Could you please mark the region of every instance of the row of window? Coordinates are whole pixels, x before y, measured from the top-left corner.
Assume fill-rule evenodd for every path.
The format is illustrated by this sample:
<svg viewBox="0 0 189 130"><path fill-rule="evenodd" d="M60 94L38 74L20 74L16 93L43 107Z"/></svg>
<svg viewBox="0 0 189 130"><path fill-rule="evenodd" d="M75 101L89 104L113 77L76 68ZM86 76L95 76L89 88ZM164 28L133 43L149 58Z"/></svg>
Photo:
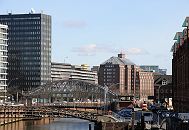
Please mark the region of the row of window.
<svg viewBox="0 0 189 130"><path fill-rule="evenodd" d="M9 45L24 45L22 46L27 45L41 45L41 41L40 43L37 39L37 41L35 40L33 41L32 41L22 42L24 41L20 42L21 41L17 42L13 41L9 42ZM9 48L11 48L10 46Z"/></svg>
<svg viewBox="0 0 189 130"><path fill-rule="evenodd" d="M41 75L40 70L36 70L34 71L26 71L25 70L24 75L31 76L36 76L34 77L39 76ZM13 73L15 72L11 71L12 74L15 74Z"/></svg>
<svg viewBox="0 0 189 130"><path fill-rule="evenodd" d="M106 68L105 67L104 72L107 71L116 71L116 69L112 69Z"/></svg>
<svg viewBox="0 0 189 130"><path fill-rule="evenodd" d="M37 31L23 31L15 32L11 31L10 30L9 35L13 36L14 35L36 35L34 34L40 35L41 33L41 31L39 30L35 30Z"/></svg>
<svg viewBox="0 0 189 130"><path fill-rule="evenodd" d="M24 85L28 85L26 86L32 85L30 86L35 85L40 85L40 82L24 82ZM28 88L23 88L26 89ZM30 89L31 89L31 88L30 87Z"/></svg>
<svg viewBox="0 0 189 130"><path fill-rule="evenodd" d="M40 40L42 38L38 35L34 36L29 35L31 36L23 37L25 36L21 37L9 37L9 40Z"/></svg>
<svg viewBox="0 0 189 130"><path fill-rule="evenodd" d="M15 20L14 22L10 21L12 22L7 22L8 25L40 25L42 23L39 21L30 21L32 20L28 21L19 21L21 20L17 21ZM14 17L13 20L15 19Z"/></svg>
<svg viewBox="0 0 189 130"><path fill-rule="evenodd" d="M32 67L34 66L30 67L26 66L28 67L12 67L9 69L14 71L15 70L41 70L41 67Z"/></svg>
<svg viewBox="0 0 189 130"><path fill-rule="evenodd" d="M105 75L107 74L108 75L117 74L114 72L109 71L111 72L104 72L104 76Z"/></svg>
<svg viewBox="0 0 189 130"><path fill-rule="evenodd" d="M105 67L109 68L107 67L111 68L114 68L114 65L105 65Z"/></svg>
<svg viewBox="0 0 189 130"><path fill-rule="evenodd" d="M40 47L19 47L19 50L25 50L26 51L27 50L29 51L38 50L38 51L42 48ZM13 47L10 48L10 50L14 50L18 51L18 47L11 46Z"/></svg>
<svg viewBox="0 0 189 130"><path fill-rule="evenodd" d="M30 31L37 30L41 29L41 26L16 26L18 27L14 26L15 27L11 26L9 27L9 31L22 31L20 30L24 31L25 30L29 32L30 29Z"/></svg>
<svg viewBox="0 0 189 130"><path fill-rule="evenodd" d="M0 20L7 21L16 20L14 21L19 20L19 21L21 20L25 20L32 21L39 20L42 18L38 16L39 17L35 16L37 17L21 17L23 16L19 17L13 17L15 16L12 17L1 17ZM11 12L10 15L11 16Z"/></svg>

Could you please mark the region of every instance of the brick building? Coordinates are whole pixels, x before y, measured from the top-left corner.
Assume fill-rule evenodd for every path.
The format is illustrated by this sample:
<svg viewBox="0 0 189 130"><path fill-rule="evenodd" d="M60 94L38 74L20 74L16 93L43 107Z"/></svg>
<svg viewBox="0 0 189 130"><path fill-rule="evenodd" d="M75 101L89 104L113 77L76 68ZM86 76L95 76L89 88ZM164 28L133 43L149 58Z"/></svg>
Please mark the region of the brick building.
<svg viewBox="0 0 189 130"><path fill-rule="evenodd" d="M125 54L118 54L118 57L112 57L110 58L100 65L98 79L98 83L103 86L108 86L111 90L113 86L114 87L117 87L119 94L119 95L126 96L133 96L137 99L144 98L147 99L147 96L153 96L153 91L150 90L153 89L153 76L152 72L145 72L138 66L131 61L129 59L125 58ZM145 86L147 86L149 87L148 91ZM148 82L148 86L147 84ZM143 93L143 97L142 96Z"/></svg>
<svg viewBox="0 0 189 130"><path fill-rule="evenodd" d="M154 98L157 103L158 101L158 100L162 103L166 102L172 104L171 102L172 100L172 76L170 75L154 75Z"/></svg>
<svg viewBox="0 0 189 130"><path fill-rule="evenodd" d="M183 32L177 32L174 38L175 42L171 49L173 53L172 65L172 69L173 75L172 74L173 88L173 107L175 111L180 112L188 112L189 110L189 88L189 50L188 29L188 25L189 17L186 17L186 18L183 24L184 29Z"/></svg>

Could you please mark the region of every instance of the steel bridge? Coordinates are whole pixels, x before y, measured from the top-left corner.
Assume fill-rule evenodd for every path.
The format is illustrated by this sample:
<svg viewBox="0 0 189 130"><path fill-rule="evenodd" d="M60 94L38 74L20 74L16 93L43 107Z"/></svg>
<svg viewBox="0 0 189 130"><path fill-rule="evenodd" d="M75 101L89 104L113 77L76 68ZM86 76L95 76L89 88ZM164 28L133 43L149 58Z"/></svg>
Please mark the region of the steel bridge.
<svg viewBox="0 0 189 130"><path fill-rule="evenodd" d="M99 85L86 82L78 80L61 80L57 81L54 81L38 87L29 92L24 95L27 98L25 99L34 98L37 100L35 102L39 105L47 105L53 103L55 104L53 105L59 105L57 104L63 105L67 104L67 106L70 106L70 104L76 104L76 106L86 106L87 108L87 105L92 107L93 106L106 106L113 102L117 99L118 95L113 92L106 87Z"/></svg>
<svg viewBox="0 0 189 130"><path fill-rule="evenodd" d="M78 80L62 80L58 81L53 81L38 87L29 92L23 94L23 98L25 99L25 108L28 108L24 110L23 111L23 115L27 115L30 114L31 116L38 115L39 111L41 115L46 116L51 116L49 115L58 116L63 116L67 115L75 117L89 119L94 121L95 120L99 120L96 118L101 117L104 119L109 118L107 119L111 118L104 115L108 115L106 114L112 115L112 119L119 122L123 122L125 120L121 117L115 116L115 113L113 114L108 113L108 110L110 110L111 103L115 102L118 98L118 95L110 90L106 87L100 85L94 84L91 83ZM8 111L8 112L3 109L2 114L7 114L11 112L12 114L12 110ZM11 107L16 111L21 112L18 110L16 110L16 107ZM50 110L46 112L42 112L45 110ZM30 110L32 107L32 111ZM13 113L15 113L13 109Z"/></svg>

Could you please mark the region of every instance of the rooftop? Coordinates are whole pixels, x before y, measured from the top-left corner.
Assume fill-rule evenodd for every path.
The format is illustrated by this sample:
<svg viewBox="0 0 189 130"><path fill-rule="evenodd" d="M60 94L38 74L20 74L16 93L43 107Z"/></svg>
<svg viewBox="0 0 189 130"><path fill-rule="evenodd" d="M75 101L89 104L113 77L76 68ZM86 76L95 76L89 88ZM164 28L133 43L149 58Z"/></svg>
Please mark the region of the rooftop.
<svg viewBox="0 0 189 130"><path fill-rule="evenodd" d="M128 59L126 57L125 59L125 54L118 54L118 57L114 57L114 56L109 58L109 59L102 63L101 65L108 64L113 64L126 65L135 65L135 63L134 63Z"/></svg>

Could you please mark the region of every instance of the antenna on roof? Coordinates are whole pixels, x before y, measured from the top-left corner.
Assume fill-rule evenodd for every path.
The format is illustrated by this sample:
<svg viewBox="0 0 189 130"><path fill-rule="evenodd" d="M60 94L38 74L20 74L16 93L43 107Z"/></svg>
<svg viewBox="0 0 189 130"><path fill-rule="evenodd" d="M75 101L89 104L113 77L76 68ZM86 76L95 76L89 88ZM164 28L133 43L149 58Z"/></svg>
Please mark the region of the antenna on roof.
<svg viewBox="0 0 189 130"><path fill-rule="evenodd" d="M35 12L35 11L32 7L31 10L31 12L29 13L34 14Z"/></svg>

